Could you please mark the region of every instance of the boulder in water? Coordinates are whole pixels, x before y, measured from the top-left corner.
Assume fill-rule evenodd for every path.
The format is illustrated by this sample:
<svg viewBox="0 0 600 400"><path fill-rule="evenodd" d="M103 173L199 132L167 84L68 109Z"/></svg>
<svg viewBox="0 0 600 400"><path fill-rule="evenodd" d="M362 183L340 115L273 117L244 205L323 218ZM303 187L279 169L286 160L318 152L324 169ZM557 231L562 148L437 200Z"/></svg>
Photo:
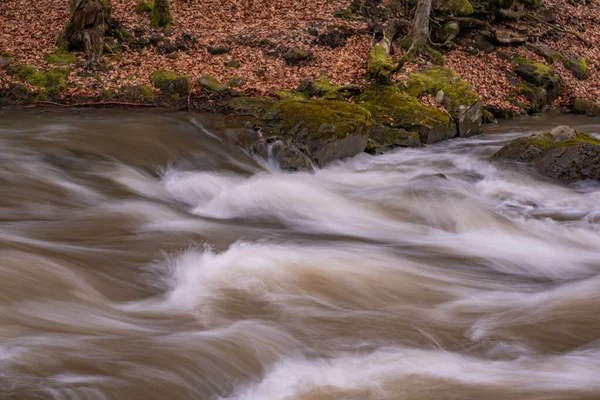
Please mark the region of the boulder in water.
<svg viewBox="0 0 600 400"><path fill-rule="evenodd" d="M320 168L331 161L353 156L364 151L367 144L369 128L371 124L371 114L363 108L353 104L339 101L286 99L277 102L263 114L256 124L264 133L265 137L277 137L285 140L308 155Z"/></svg>
<svg viewBox="0 0 600 400"><path fill-rule="evenodd" d="M496 157L529 163L541 174L568 183L588 179L600 180L600 140L585 133L577 131L567 126L559 126L547 133L534 135L517 139L504 146L495 156Z"/></svg>

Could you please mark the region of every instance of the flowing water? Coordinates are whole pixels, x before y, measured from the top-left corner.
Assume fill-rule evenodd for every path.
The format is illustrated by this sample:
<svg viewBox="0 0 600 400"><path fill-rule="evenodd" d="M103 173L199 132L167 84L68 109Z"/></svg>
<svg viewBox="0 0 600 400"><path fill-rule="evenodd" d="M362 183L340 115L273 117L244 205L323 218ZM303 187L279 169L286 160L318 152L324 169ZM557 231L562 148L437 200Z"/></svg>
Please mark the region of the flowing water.
<svg viewBox="0 0 600 400"><path fill-rule="evenodd" d="M563 123L600 135L600 120L575 117L542 116L487 126L485 135L373 157L366 154L334 164L315 173L281 173L274 164L256 161L230 142L238 124L215 116L137 112L30 109L0 111L0 400L59 399L175 400L192 399L269 400L600 399L600 184L588 181L570 187L545 179L526 166L489 158L508 140Z"/></svg>

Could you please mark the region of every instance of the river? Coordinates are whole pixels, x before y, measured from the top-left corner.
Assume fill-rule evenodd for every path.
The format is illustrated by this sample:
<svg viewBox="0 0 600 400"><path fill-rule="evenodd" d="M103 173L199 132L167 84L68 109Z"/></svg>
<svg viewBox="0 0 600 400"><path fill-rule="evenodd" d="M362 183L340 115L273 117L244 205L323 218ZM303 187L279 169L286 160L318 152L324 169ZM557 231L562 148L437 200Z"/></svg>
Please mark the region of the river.
<svg viewBox="0 0 600 400"><path fill-rule="evenodd" d="M542 115L485 126L485 135L375 156L364 154L331 165L315 173L282 173L272 163L256 161L229 141L240 125L219 116L143 111L32 109L0 111L0 400L90 399L143 400L393 400L460 399L513 400L600 399L600 183L587 182L566 186L540 176L527 166L490 158L506 141L564 123L599 136L600 120L573 116Z"/></svg>

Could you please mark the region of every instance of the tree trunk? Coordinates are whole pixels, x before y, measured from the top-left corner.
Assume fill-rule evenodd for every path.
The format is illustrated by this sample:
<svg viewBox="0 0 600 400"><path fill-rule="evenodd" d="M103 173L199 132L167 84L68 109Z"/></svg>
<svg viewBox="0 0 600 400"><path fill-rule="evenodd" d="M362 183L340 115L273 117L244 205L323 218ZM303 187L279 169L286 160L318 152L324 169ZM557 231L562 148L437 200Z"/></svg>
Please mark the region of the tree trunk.
<svg viewBox="0 0 600 400"><path fill-rule="evenodd" d="M419 0L416 8L411 35L412 43L408 53L415 54L419 54L427 42L429 31L429 22L432 5L432 0Z"/></svg>
<svg viewBox="0 0 600 400"><path fill-rule="evenodd" d="M58 47L62 47L68 50L79 50L84 51L90 64L96 64L99 60L103 52L105 27L104 8L100 0L74 0L71 2L72 12L65 28L61 34L57 42Z"/></svg>
<svg viewBox="0 0 600 400"><path fill-rule="evenodd" d="M155 0L153 9L151 13L151 26L156 28L163 27L168 27L172 22L172 17L170 11L170 4L169 0Z"/></svg>

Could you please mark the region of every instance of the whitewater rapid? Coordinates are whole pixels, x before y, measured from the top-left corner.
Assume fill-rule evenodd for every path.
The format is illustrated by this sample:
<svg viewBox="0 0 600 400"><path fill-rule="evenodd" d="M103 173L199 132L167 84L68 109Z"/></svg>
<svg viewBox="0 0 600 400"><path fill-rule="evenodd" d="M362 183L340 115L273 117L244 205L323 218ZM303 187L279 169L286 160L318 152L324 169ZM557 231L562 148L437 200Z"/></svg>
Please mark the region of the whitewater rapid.
<svg viewBox="0 0 600 400"><path fill-rule="evenodd" d="M600 399L600 183L587 182L566 186L540 176L528 167L490 158L508 140L564 122L559 116L490 125L485 135L375 156L363 154L311 173L284 173L271 163L256 160L226 141L235 128L217 117L180 114L9 111L0 116L0 295L0 399L220 399L224 400L573 399ZM571 116L568 123L598 136L599 121Z"/></svg>

